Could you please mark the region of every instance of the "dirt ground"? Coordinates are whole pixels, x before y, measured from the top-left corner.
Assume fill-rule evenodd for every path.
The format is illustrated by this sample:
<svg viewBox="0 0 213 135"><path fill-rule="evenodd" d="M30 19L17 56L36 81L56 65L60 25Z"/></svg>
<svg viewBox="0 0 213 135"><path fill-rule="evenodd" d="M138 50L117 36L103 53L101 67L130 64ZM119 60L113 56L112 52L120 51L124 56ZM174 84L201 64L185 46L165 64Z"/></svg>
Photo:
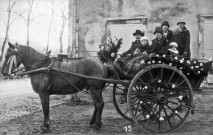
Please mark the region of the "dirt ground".
<svg viewBox="0 0 213 135"><path fill-rule="evenodd" d="M51 107L50 111L51 125L51 131L48 135L56 134L59 135L80 135L84 134L93 135L120 135L127 134L132 135L147 134L151 134L144 130L137 127L134 123L130 123L119 115L116 111L114 106L112 102L112 89L108 88L103 93L104 97L105 105L103 113L102 118L103 125L100 131L95 131L89 127L89 122L93 112L94 107L90 104L88 102L84 102L79 105L72 104L67 101L68 98L64 96L51 96ZM41 109L41 105L37 95L35 96L28 96L24 95L27 97L22 99L18 99L14 101L16 104L7 105L2 102L0 104L0 135L22 135L39 134L39 128L42 123L43 119L43 114ZM194 101L196 105L195 111L195 115L190 115L183 126L177 130L172 133L167 133L174 135L191 135L189 134L198 135L213 135L213 92L212 95L195 94ZM88 101L92 101L89 95L80 94L81 99ZM131 126L131 131L126 133L125 128L126 126Z"/></svg>

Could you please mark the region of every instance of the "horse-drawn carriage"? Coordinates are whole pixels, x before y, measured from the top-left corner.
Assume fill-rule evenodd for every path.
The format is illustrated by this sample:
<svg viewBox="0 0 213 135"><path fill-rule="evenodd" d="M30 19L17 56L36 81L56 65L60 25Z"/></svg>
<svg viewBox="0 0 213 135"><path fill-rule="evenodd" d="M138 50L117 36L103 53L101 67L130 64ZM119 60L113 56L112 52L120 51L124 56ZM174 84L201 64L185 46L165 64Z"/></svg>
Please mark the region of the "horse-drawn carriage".
<svg viewBox="0 0 213 135"><path fill-rule="evenodd" d="M212 61L192 59L187 59L179 57L171 57L155 55L144 60L140 60L140 65L136 74L132 77L125 77L121 75L118 70L118 65L114 64L113 67L105 66L93 58L86 58L79 61L68 63L62 63L55 59L39 53L29 47L24 47L19 45L15 46L10 43L10 49L7 51L5 65L7 65L9 57L16 55L17 59L17 64L23 63L27 70L24 74L29 74L34 91L39 94L42 104L44 115L43 131L48 131L49 127L49 95L56 94L70 94L78 92L84 89L89 89L89 93L91 93L95 104L95 109L90 124L92 124L94 128L99 129L101 126L101 118L103 107L102 91L105 87L105 83L109 83L113 84L113 101L116 109L121 116L127 120L134 122L141 128L144 128L151 132L169 132L178 128L183 124L191 112L192 114L194 110L193 97L193 88L198 89L201 83L209 73L212 67ZM109 55L114 61L117 54L118 46L113 55ZM121 44L120 39L117 45ZM76 65L74 67L70 65Z"/></svg>

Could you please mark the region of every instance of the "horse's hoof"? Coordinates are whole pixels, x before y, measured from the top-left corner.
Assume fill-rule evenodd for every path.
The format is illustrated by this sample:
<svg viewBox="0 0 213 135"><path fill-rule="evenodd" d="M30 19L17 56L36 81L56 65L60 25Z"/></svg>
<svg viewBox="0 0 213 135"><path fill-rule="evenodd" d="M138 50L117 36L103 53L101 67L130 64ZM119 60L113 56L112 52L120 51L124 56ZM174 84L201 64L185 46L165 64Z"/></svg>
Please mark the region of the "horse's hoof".
<svg viewBox="0 0 213 135"><path fill-rule="evenodd" d="M94 124L93 123L92 128L98 131L99 130L100 130L102 124Z"/></svg>
<svg viewBox="0 0 213 135"><path fill-rule="evenodd" d="M49 133L50 131L49 127L47 127L43 125L40 127L40 132L41 134L45 133Z"/></svg>

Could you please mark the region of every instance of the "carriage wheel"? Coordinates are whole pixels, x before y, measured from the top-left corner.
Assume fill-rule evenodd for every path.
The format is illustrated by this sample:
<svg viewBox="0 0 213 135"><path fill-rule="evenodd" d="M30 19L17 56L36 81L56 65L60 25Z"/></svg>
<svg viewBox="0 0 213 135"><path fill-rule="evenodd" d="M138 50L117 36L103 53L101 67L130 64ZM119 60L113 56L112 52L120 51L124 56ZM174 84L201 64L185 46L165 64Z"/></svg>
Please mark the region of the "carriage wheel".
<svg viewBox="0 0 213 135"><path fill-rule="evenodd" d="M129 87L127 97L128 106L130 114L134 121L139 127L148 130L146 131L161 133L170 132L182 126L184 122L190 113L193 106L193 95L191 86L188 80L184 74L180 71L175 68L168 65L162 64L158 64L147 67L139 72L133 79Z"/></svg>
<svg viewBox="0 0 213 135"><path fill-rule="evenodd" d="M122 117L131 122L134 122L130 114L129 115L129 110L127 104L127 95L128 87L126 87L120 84L114 84L113 89L113 102L115 107L117 111Z"/></svg>

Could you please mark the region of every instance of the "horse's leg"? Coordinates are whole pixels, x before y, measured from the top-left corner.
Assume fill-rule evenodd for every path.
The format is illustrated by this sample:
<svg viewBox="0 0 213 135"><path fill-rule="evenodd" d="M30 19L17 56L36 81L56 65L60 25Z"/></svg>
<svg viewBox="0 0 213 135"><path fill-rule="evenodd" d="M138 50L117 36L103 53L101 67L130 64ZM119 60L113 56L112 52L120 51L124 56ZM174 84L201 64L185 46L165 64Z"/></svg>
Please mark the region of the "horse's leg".
<svg viewBox="0 0 213 135"><path fill-rule="evenodd" d="M94 93L92 95L94 101L95 109L93 115L93 116L90 122L93 122L94 120L93 128L97 129L98 131L101 126L102 125L101 120L102 113L104 105L102 94L101 90L100 92L96 92L92 90Z"/></svg>
<svg viewBox="0 0 213 135"><path fill-rule="evenodd" d="M49 116L49 94L47 93L40 93L39 95L42 105L43 112L44 118L43 125L41 127L41 132L45 133L43 132L49 132L50 121Z"/></svg>
<svg viewBox="0 0 213 135"><path fill-rule="evenodd" d="M94 113L93 111L92 119L90 121L90 125L93 125L95 121L97 112L97 108L95 104L94 105Z"/></svg>

